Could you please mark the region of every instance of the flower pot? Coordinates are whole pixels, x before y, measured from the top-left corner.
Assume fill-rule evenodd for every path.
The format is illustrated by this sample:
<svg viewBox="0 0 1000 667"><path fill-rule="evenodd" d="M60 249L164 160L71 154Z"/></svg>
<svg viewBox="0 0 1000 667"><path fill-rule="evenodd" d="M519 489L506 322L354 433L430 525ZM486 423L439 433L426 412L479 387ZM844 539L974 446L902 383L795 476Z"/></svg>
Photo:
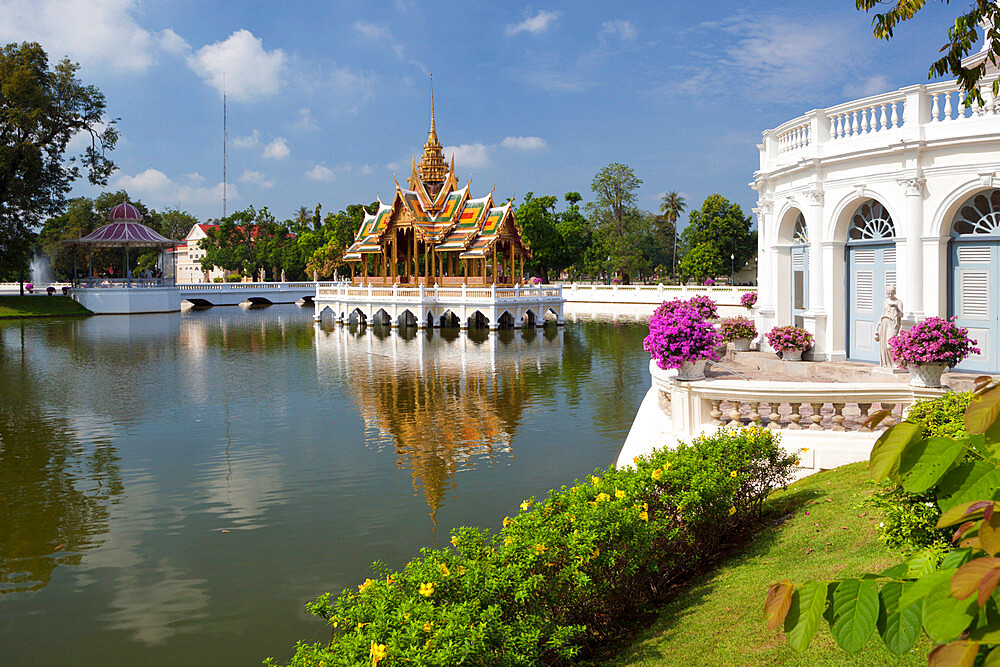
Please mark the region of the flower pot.
<svg viewBox="0 0 1000 667"><path fill-rule="evenodd" d="M802 361L802 350L798 349L790 349L782 352L782 361Z"/></svg>
<svg viewBox="0 0 1000 667"><path fill-rule="evenodd" d="M707 363L707 359L701 359L693 362L685 362L678 369L676 380L685 381L690 381L701 380L705 378L705 368Z"/></svg>
<svg viewBox="0 0 1000 667"><path fill-rule="evenodd" d="M928 363L926 364L912 364L907 366L911 376L910 384L913 386L937 388L941 386L941 376L947 367L945 363Z"/></svg>
<svg viewBox="0 0 1000 667"><path fill-rule="evenodd" d="M740 352L744 352L749 351L751 342L751 340L747 338L740 338L732 340L734 351Z"/></svg>

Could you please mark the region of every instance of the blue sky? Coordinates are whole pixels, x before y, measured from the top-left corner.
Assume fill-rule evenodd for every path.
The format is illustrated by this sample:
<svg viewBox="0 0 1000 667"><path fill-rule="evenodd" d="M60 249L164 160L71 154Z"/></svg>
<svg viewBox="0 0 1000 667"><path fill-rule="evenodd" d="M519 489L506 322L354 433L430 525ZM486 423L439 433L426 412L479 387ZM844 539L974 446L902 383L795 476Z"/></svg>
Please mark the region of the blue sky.
<svg viewBox="0 0 1000 667"><path fill-rule="evenodd" d="M120 118L121 141L113 157L119 168L110 181L156 208L179 207L205 219L222 214L222 73L229 95L229 211L254 203L287 218L301 205L323 204L326 211L393 195L393 173L404 183L411 153L419 154L428 129L428 72L434 73L438 136L455 156L461 184L471 176L473 194L480 196L496 185L496 198L578 191L589 201L592 176L610 161L629 164L643 181L639 205L656 211L661 192L677 190L694 206L715 191L741 204L748 215L756 196L747 186L758 163L760 133L808 110L925 81L950 20L966 3L931 4L889 43L874 41L869 17L854 10L854 0L564 3L364 1L220 2L185 0L0 0L0 42L38 40L53 58L67 56L83 65L79 76L107 94L109 116ZM93 188L80 184L77 194L94 194Z"/></svg>

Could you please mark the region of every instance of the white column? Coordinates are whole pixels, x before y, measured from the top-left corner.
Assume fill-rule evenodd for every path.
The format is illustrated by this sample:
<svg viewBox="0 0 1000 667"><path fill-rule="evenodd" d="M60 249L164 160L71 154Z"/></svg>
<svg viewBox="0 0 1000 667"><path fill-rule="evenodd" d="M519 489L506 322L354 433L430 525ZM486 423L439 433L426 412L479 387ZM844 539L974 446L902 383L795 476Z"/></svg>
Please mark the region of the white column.
<svg viewBox="0 0 1000 667"><path fill-rule="evenodd" d="M813 334L815 341L813 349L807 353L812 359L826 359L830 349L830 342L827 338L827 319L828 309L825 295L830 278L827 274L823 249L824 196L822 190L817 188L806 192L807 207L806 220L810 238L808 264L808 290L809 306L804 317L804 327Z"/></svg>
<svg viewBox="0 0 1000 667"><path fill-rule="evenodd" d="M923 318L924 308L923 298L924 288L922 277L924 273L922 240L923 228L923 199L925 178L912 178L899 181L905 190L906 210L906 219L898 226L905 237L905 247L903 261L897 264L897 291L904 310L903 326L910 326Z"/></svg>

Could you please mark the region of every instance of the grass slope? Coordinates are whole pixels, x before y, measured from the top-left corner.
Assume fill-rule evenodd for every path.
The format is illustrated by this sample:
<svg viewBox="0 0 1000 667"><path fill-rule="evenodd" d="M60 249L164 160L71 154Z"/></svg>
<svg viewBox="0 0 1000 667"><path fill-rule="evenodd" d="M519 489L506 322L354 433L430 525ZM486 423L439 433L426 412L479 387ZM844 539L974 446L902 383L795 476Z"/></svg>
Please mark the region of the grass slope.
<svg viewBox="0 0 1000 667"><path fill-rule="evenodd" d="M932 643L924 636L903 658L889 653L875 633L861 652L851 656L837 647L824 620L805 654L798 654L788 647L781 632L769 632L762 621L763 602L769 583L787 578L796 584L812 579L829 579L883 569L898 561L875 537L879 516L863 502L873 489L865 462L810 476L773 495L769 502L778 519L721 562L717 568L686 585L642 632L593 664L657 666L666 665L923 665Z"/></svg>
<svg viewBox="0 0 1000 667"><path fill-rule="evenodd" d="M90 311L69 297L61 296L21 296L0 296L0 319L7 319L37 317L72 316L89 315Z"/></svg>

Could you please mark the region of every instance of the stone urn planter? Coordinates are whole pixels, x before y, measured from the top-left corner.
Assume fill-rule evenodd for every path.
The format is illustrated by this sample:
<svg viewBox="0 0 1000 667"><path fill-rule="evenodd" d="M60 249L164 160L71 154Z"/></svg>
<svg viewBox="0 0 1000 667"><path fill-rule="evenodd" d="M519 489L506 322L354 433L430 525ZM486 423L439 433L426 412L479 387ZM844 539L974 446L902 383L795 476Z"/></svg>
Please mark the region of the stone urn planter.
<svg viewBox="0 0 1000 667"><path fill-rule="evenodd" d="M920 387L936 388L941 387L941 376L948 366L943 363L925 363L923 364L910 364L907 366L911 376L910 385Z"/></svg>
<svg viewBox="0 0 1000 667"><path fill-rule="evenodd" d="M803 350L799 349L790 349L782 351L781 355L782 361L802 361L802 356Z"/></svg>
<svg viewBox="0 0 1000 667"><path fill-rule="evenodd" d="M746 352L750 350L751 340L747 338L740 338L732 340L733 346L733 350L737 352Z"/></svg>
<svg viewBox="0 0 1000 667"><path fill-rule="evenodd" d="M701 359L693 362L685 362L678 368L678 372L675 379L681 381L693 381L705 379L705 369L708 359Z"/></svg>

